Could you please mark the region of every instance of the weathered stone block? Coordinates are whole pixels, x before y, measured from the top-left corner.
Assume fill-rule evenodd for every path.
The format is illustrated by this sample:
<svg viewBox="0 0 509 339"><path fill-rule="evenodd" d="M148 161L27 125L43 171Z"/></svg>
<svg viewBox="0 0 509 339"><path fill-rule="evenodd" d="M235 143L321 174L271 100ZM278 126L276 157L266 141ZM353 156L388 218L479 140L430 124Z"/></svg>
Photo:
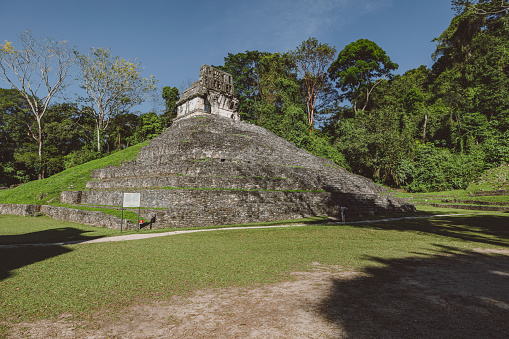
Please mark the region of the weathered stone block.
<svg viewBox="0 0 509 339"><path fill-rule="evenodd" d="M40 212L41 207L40 205L26 204L0 204L0 214L5 214L25 216L33 216Z"/></svg>
<svg viewBox="0 0 509 339"><path fill-rule="evenodd" d="M115 216L96 211L81 210L69 208L52 206L48 205L43 205L40 211L54 219L66 221L94 226L111 228L116 229L120 229L121 219ZM127 220L123 220L123 229L127 230L132 229L136 229L137 226Z"/></svg>

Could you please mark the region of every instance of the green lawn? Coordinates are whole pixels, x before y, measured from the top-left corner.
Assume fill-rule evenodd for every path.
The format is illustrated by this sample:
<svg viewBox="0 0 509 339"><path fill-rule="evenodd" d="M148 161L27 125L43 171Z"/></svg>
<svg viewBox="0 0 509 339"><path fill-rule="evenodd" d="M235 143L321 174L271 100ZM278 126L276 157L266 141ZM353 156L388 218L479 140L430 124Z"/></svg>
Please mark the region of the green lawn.
<svg viewBox="0 0 509 339"><path fill-rule="evenodd" d="M418 204L427 202L440 203L444 200L458 199L462 201L473 201L496 202L500 202L509 203L509 195L493 196L470 196L468 192L464 190L455 190L453 191L432 192L428 193L397 193L396 196L403 198L410 199L410 203Z"/></svg>
<svg viewBox="0 0 509 339"><path fill-rule="evenodd" d="M235 230L197 233L132 241L62 246L1 248L0 281L0 322L9 323L25 320L52 317L64 313L70 313L81 320L93 312L118 309L149 299L164 299L176 295L185 295L197 289L234 286L249 286L291 279L291 272L310 269L312 261L328 265L338 265L348 269L360 269L364 267L382 265L383 260L416 257L426 257L481 248L509 248L509 213L482 212L465 215L349 225L317 225L272 229ZM0 243L16 243L21 239L62 240L61 234L92 238L118 234L118 231L54 221L46 218L27 218L1 215L0 224ZM422 213L447 214L450 210L425 207ZM473 213L454 209L453 213ZM17 222L15 230L12 224ZM1 222L10 219L9 223Z"/></svg>

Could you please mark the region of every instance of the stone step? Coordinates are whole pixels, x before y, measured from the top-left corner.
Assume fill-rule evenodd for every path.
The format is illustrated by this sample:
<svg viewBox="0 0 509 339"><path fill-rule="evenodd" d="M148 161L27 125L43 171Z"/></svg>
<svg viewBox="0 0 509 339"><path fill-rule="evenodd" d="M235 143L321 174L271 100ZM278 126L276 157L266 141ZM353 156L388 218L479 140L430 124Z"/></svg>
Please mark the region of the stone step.
<svg viewBox="0 0 509 339"><path fill-rule="evenodd" d="M128 178L120 178L108 179L97 181L89 181L86 186L87 189L99 190L110 189L138 189L170 187L179 188L206 188L229 189L271 190L321 190L318 182L311 180L307 180L309 181L280 178L246 177L229 177L207 176L209 177L197 176L168 175L164 176L151 176Z"/></svg>
<svg viewBox="0 0 509 339"><path fill-rule="evenodd" d="M440 201L443 203L458 203L465 204L482 205L501 206L509 206L509 202L496 202L484 201L474 200L454 199L444 199Z"/></svg>
<svg viewBox="0 0 509 339"><path fill-rule="evenodd" d="M336 211L340 205L348 208L350 213L361 214L368 214L379 208L388 210L406 208L405 203L389 195L369 194L354 194L327 192L299 192L277 191L250 191L228 190L204 190L180 189L166 190L144 190L138 191L141 195L141 207L178 209L191 211L202 208L213 210L229 208L241 209L250 204L261 204L267 208L279 209L278 204L290 204L301 210L315 210L324 209L328 211ZM77 191L73 192L62 192L61 201L67 204L75 204L121 206L122 202L122 191Z"/></svg>
<svg viewBox="0 0 509 339"><path fill-rule="evenodd" d="M320 204L312 205L305 203L283 202L273 203L263 202L261 203L245 203L240 206L236 205L216 206L218 205L198 205L200 206L178 204L165 210L159 210L154 213L154 221L153 228L177 227L202 226L237 224L239 219L244 223L260 222L260 218L265 221L275 221L293 219L319 215L340 217L340 211L335 205L326 205ZM388 210L381 207L372 208L373 206L366 205L362 213L347 210L346 215L369 215L383 212ZM395 208L394 211L400 211Z"/></svg>
<svg viewBox="0 0 509 339"><path fill-rule="evenodd" d="M332 191L357 192L361 193L374 192L383 193L384 189L368 179L351 174L340 168L331 169L327 168L318 171L313 169L298 167L277 166L264 164L241 164L221 161L216 159L207 159L203 161L191 161L173 162L150 165L144 165L134 162L127 163L120 167L112 166L97 170L92 173L92 178L104 181L123 178L130 179L138 178L139 179L122 181L127 187L148 187L153 186L162 187L166 186L177 187L217 187L209 182L213 181L204 177L231 178L229 179L215 179L216 183L231 181L228 188L288 189L281 179L291 180L298 185L294 189L312 189ZM88 187L95 189L120 187L116 184L98 183L92 181ZM244 187L242 180L237 178L263 178L270 182L266 185L257 185L260 180L246 179ZM166 177L172 179L144 179L150 177ZM199 180L188 177L203 177L203 184ZM275 185L279 181L282 186ZM185 186L186 181L191 183ZM175 179L176 176L184 178Z"/></svg>
<svg viewBox="0 0 509 339"><path fill-rule="evenodd" d="M221 162L221 159L202 159L193 161L188 160L182 161L173 161L150 164L145 164L137 162L131 162L125 163L121 166L110 166L100 169L94 170L92 174L92 179L102 179L156 175L175 175L208 176L227 176L231 177L238 176L258 176L270 178L287 178L296 176L309 177L309 169L297 167L291 167L277 166L266 164L251 164L243 163Z"/></svg>

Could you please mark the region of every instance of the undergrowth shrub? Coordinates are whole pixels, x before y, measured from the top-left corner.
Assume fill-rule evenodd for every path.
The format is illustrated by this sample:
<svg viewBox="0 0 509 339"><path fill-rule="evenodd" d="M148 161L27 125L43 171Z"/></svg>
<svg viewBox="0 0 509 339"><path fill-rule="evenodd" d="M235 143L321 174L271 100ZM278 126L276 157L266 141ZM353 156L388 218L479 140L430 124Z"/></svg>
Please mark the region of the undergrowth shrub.
<svg viewBox="0 0 509 339"><path fill-rule="evenodd" d="M485 163L481 154L476 152L470 154L458 153L451 153L448 149L436 147L433 144L430 143L416 147L415 156L413 159L406 159L401 162L398 168L398 176L404 187L413 192L443 191L457 189L465 189L471 181L479 177L480 173L484 170Z"/></svg>

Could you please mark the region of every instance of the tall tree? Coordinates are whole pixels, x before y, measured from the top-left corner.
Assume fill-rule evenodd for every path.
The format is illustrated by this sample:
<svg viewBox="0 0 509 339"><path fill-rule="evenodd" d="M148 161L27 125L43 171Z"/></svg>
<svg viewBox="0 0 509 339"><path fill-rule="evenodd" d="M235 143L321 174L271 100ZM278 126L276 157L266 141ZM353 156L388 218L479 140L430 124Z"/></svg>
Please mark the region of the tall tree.
<svg viewBox="0 0 509 339"><path fill-rule="evenodd" d="M496 16L504 14L509 12L509 2L506 0L452 0L452 6L453 10L455 10L457 14L462 14L466 12L471 11L474 13L487 16Z"/></svg>
<svg viewBox="0 0 509 339"><path fill-rule="evenodd" d="M343 92L340 96L341 100L348 100L352 103L355 115L359 110L364 111L368 104L373 89L385 78L392 78L391 72L397 69L398 65L392 62L386 52L375 43L366 39L360 39L355 42L348 44L339 54L337 58L328 69L330 79L336 82L336 86Z"/></svg>
<svg viewBox="0 0 509 339"><path fill-rule="evenodd" d="M320 43L316 38L310 37L294 50L290 52L297 69L304 82L306 89L306 99L308 123L310 130L312 130L314 121L315 110L317 97L326 85L327 79L327 68L334 59L336 52L335 47Z"/></svg>
<svg viewBox="0 0 509 339"><path fill-rule="evenodd" d="M232 75L234 80L235 95L239 100L239 111L242 119L254 123L257 121L258 117L256 113L256 108L259 104L261 100L260 83L259 79L260 69L260 61L263 56L270 53L255 51L245 51L247 52L234 54L229 53L224 59L224 66L218 66L218 68Z"/></svg>
<svg viewBox="0 0 509 339"><path fill-rule="evenodd" d="M275 114L281 114L282 108L284 104L289 102L290 98L286 93L288 93L287 89L289 84L283 86L283 82L290 82L294 87L298 85L293 62L288 54L274 53L266 53L259 59L259 67L257 71L258 86L260 99L256 106L257 114L257 122L261 123L266 117L260 108L265 105L272 106Z"/></svg>
<svg viewBox="0 0 509 339"><path fill-rule="evenodd" d="M6 82L13 88L19 91L28 104L37 127L37 132L29 126L29 133L38 145L38 160L41 165L43 161L43 117L52 99L63 87L69 69L75 62L72 52L67 48L66 41L56 41L52 39L39 39L34 37L29 30L19 36L20 49L13 48L12 43L6 41L4 45L0 45L0 78ZM40 165L39 179L44 178L44 167Z"/></svg>
<svg viewBox="0 0 509 339"><path fill-rule="evenodd" d="M171 121L172 120L177 116L177 108L176 104L178 101L180 96L179 91L176 87L172 87L166 86L162 88L162 98L164 99L165 103L165 113Z"/></svg>
<svg viewBox="0 0 509 339"><path fill-rule="evenodd" d="M82 88L86 91L87 96L86 100L89 106L89 111L95 120L96 124L97 151L101 152L101 133L107 128L112 117L118 114L128 112L131 108L144 102L155 89L156 81L151 74L150 78L145 78L141 75L142 69L140 63L134 63L119 57L112 56L109 50L102 48L94 49L93 47L89 55L81 55L77 53L77 61L81 71L81 75L80 80Z"/></svg>
<svg viewBox="0 0 509 339"><path fill-rule="evenodd" d="M509 126L509 3L505 1L486 0L470 1L464 1L453 0L452 3L457 15L452 20L448 28L436 39L437 47L434 55L433 76L435 95L446 103L451 108L454 128L451 135L457 149L464 150L465 146L472 147L506 131Z"/></svg>
<svg viewBox="0 0 509 339"><path fill-rule="evenodd" d="M16 89L4 89L0 88L0 186L8 186L21 183L34 178L34 176L27 172L24 167L17 163L15 159L15 155L18 149L24 144L33 143L31 139L27 134L27 125L33 123L29 113L30 109L26 101Z"/></svg>

